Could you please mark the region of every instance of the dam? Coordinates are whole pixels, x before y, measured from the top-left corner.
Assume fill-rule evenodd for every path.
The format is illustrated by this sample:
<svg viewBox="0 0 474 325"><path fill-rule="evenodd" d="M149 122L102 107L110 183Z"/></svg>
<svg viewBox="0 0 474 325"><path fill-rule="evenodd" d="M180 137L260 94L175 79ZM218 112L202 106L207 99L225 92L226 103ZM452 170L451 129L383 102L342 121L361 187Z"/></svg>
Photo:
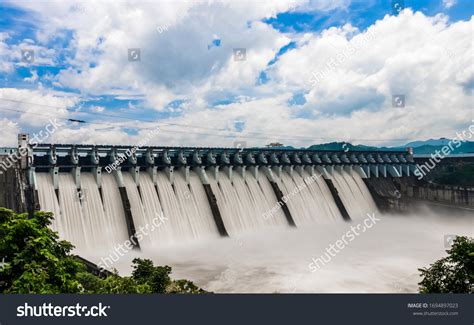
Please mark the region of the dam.
<svg viewBox="0 0 474 325"><path fill-rule="evenodd" d="M52 211L55 217L52 226L62 237L70 241L80 250L111 247L130 239L136 248L215 237L234 237L247 232L269 231L273 228L297 227L332 222L350 222L387 208L387 199L382 202L378 184L383 180L384 197L397 198L399 185L392 180L412 178L416 168L412 155L406 151L357 152L319 151L300 149L163 147L45 144L30 146L27 134L20 134L18 149L4 150L3 160L15 153L20 153L12 168L6 169L3 176L6 191L2 194L5 206L32 214L35 210ZM153 231L137 238L138 231L152 227Z"/></svg>

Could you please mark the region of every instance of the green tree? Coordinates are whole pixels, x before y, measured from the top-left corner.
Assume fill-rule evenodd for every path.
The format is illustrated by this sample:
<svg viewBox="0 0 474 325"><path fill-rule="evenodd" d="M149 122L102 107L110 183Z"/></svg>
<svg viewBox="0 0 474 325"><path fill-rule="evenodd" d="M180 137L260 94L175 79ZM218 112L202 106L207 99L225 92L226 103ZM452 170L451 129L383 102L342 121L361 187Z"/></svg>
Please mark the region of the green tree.
<svg viewBox="0 0 474 325"><path fill-rule="evenodd" d="M473 293L474 285L474 242L472 238L461 236L456 236L450 249L446 251L449 255L439 260L432 264L427 268L422 268L418 269L421 273L423 279L419 284L421 293Z"/></svg>
<svg viewBox="0 0 474 325"><path fill-rule="evenodd" d="M198 287L191 281L182 279L180 280L172 280L170 276L172 269L170 266L155 266L151 260L147 259L141 259L137 258L132 261L133 265L132 279L142 285L148 285L151 289L153 293L191 293L196 294L207 293L206 291Z"/></svg>
<svg viewBox="0 0 474 325"><path fill-rule="evenodd" d="M38 212L30 220L26 214L15 214L11 210L0 208L0 259L5 263L0 270L0 292L9 293L74 293L80 290L79 283L76 278L76 274L83 269L83 265L69 254L73 247L69 242L60 240L57 234L47 226L51 225L52 213Z"/></svg>
<svg viewBox="0 0 474 325"><path fill-rule="evenodd" d="M151 260L147 259L141 259L137 258L132 261L134 269L132 273L132 277L140 283L145 283L149 285L152 289L154 293L165 293L167 288L172 282L170 276L172 269L168 265L162 266L155 266Z"/></svg>
<svg viewBox="0 0 474 325"><path fill-rule="evenodd" d="M170 276L172 270L170 266L154 266L152 260L142 259L134 259L132 276L120 277L116 271L104 279L88 272L84 264L71 254L73 247L71 243L59 239L58 234L49 227L53 217L52 213L36 212L32 219L25 214L16 214L9 209L0 208L0 263L0 293L145 293L206 293L203 289L198 288L193 282L186 280L172 280Z"/></svg>
<svg viewBox="0 0 474 325"><path fill-rule="evenodd" d="M132 277L120 277L116 272L101 281L101 286L97 290L91 293L105 293L109 294L113 293L122 294L134 294L153 293L152 288L146 283L140 283Z"/></svg>
<svg viewBox="0 0 474 325"><path fill-rule="evenodd" d="M198 287L192 282L188 280L182 279L178 280L174 280L168 287L167 286L166 293L173 294L181 293L194 294L199 294L208 293L208 292Z"/></svg>

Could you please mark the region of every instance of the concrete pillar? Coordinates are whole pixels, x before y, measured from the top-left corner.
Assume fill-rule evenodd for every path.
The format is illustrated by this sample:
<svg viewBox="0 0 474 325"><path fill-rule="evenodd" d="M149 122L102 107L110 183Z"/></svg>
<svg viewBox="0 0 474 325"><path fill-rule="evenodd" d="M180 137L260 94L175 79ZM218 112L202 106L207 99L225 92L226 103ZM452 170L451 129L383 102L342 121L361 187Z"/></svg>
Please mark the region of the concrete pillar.
<svg viewBox="0 0 474 325"><path fill-rule="evenodd" d="M153 166L149 166L147 169L148 174L149 174L152 181L155 186L157 185L157 167Z"/></svg>
<svg viewBox="0 0 474 325"><path fill-rule="evenodd" d="M247 169L254 178L258 180L258 178L259 166L249 166Z"/></svg>
<svg viewBox="0 0 474 325"><path fill-rule="evenodd" d="M208 167L208 169L207 174L214 178L214 179L217 183L219 179L219 166L210 166L212 167Z"/></svg>
<svg viewBox="0 0 474 325"><path fill-rule="evenodd" d="M316 166L316 170L322 175L324 179L331 179L332 177L332 175L327 171L325 167L321 166Z"/></svg>
<svg viewBox="0 0 474 325"><path fill-rule="evenodd" d="M370 167L371 176L373 175L375 177L379 177L379 169L377 165L371 165L373 164L369 165Z"/></svg>
<svg viewBox="0 0 474 325"><path fill-rule="evenodd" d="M290 166L284 166L283 169L286 173L290 175L291 178L293 178L294 166L292 165ZM282 173L278 174L278 178L282 179L281 178L281 174ZM280 170L281 171L281 166L277 166L280 167L279 171Z"/></svg>
<svg viewBox="0 0 474 325"><path fill-rule="evenodd" d="M231 182L233 182L233 166L226 166L222 168L224 169L223 170L227 175Z"/></svg>
<svg viewBox="0 0 474 325"><path fill-rule="evenodd" d="M281 177L283 170L283 166L272 166L271 169L273 173L273 176L276 178L281 179Z"/></svg>
<svg viewBox="0 0 474 325"><path fill-rule="evenodd" d="M354 165L353 168L353 170L357 172L360 176L360 177L364 179L364 178L368 178L368 176L362 167L358 165Z"/></svg>
<svg viewBox="0 0 474 325"><path fill-rule="evenodd" d="M174 166L168 166L170 167L165 167L164 171L168 178L172 186L174 183Z"/></svg>
<svg viewBox="0 0 474 325"><path fill-rule="evenodd" d="M242 178L245 179L246 173L246 166L239 166L237 167L236 168L236 172L240 175L241 175Z"/></svg>
<svg viewBox="0 0 474 325"><path fill-rule="evenodd" d="M80 177L81 173L81 167L74 167L71 171L72 175L74 179L74 181L78 190L81 189L81 181Z"/></svg>
<svg viewBox="0 0 474 325"><path fill-rule="evenodd" d="M138 167L133 167L130 170L131 175L132 173L132 177L136 185L139 186L140 184L140 168Z"/></svg>

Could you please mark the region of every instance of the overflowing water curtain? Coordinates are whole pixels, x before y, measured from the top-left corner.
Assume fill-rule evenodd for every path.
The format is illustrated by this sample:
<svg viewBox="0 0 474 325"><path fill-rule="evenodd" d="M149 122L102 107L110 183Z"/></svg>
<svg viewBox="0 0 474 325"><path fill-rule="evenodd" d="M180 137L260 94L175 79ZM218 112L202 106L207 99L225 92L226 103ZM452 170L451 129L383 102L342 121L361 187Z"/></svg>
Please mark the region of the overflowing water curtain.
<svg viewBox="0 0 474 325"><path fill-rule="evenodd" d="M156 173L156 185L147 172L140 173L138 181L128 172L122 173L136 231L146 228L146 235L141 237L140 246L144 249L153 249L164 245L219 237L219 232L204 187L198 175L191 170L187 181L184 171L178 169L174 173L173 182L163 170ZM100 191L93 173L81 172L82 195L78 195L77 187L71 173L59 173L59 195L55 193L51 173L36 173L41 210L53 211L55 218L51 227L59 233L61 237L70 241L80 250L100 249L107 250L125 242L129 237L124 209L115 174L103 173ZM262 173L240 173L221 170L216 174L208 175L210 186L216 198L219 211L228 234L232 237L251 231L268 231L275 227L289 227L288 222L268 178ZM290 172L285 170L275 179L284 196L284 200L298 228L317 223L332 222L344 222L341 214L323 177L318 173L311 175L305 170ZM334 184L351 219L359 219L378 211L372 196L360 176L354 171L334 171L332 175Z"/></svg>
<svg viewBox="0 0 474 325"><path fill-rule="evenodd" d="M352 219L360 219L366 218L368 214L378 214L378 209L367 187L358 173L352 170L350 172L344 171L334 171L333 175L334 183L338 191L342 201Z"/></svg>

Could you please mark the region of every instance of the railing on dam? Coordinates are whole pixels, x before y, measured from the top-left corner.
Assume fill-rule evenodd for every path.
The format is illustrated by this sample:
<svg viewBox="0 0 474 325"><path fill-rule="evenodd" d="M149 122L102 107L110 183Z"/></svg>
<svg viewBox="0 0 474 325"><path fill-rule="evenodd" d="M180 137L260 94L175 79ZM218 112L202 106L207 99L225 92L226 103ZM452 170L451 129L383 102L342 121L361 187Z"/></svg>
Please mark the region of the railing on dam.
<svg viewBox="0 0 474 325"><path fill-rule="evenodd" d="M176 167L247 166L314 166L318 169L339 166L346 169L350 166L356 166L362 177L381 176L391 175L395 177L410 176L415 169L413 157L408 152L400 151L355 151L349 152L300 149L258 148L217 148L195 147L150 147L91 145L57 144L44 144L29 149L26 168L33 167L39 170L59 167L63 170L71 169L78 166L84 169L101 167L109 172L120 167L125 170L134 167L140 168L153 166L159 168Z"/></svg>

